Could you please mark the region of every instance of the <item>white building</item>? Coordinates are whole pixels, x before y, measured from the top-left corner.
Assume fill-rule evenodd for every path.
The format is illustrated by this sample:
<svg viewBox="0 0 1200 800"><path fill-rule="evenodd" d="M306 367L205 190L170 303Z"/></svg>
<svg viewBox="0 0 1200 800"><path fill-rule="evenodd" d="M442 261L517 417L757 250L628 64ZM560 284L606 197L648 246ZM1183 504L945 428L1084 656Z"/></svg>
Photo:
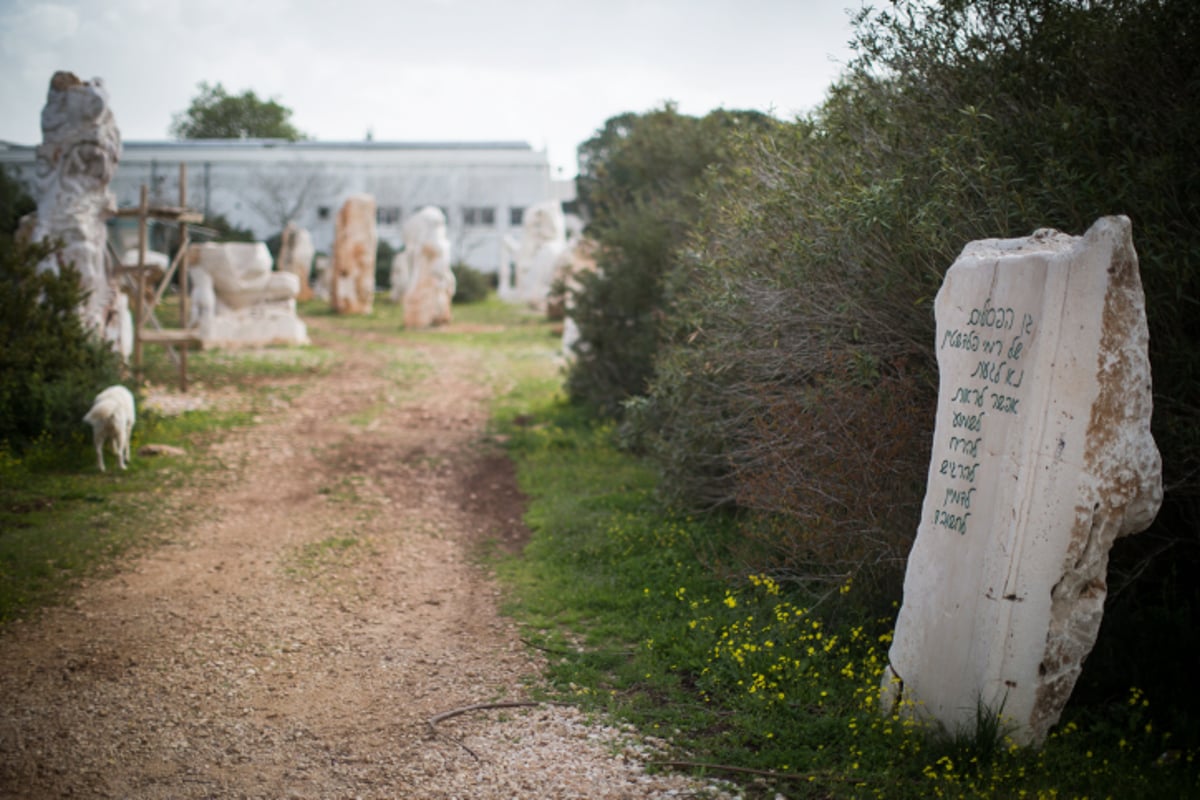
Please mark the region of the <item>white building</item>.
<svg viewBox="0 0 1200 800"><path fill-rule="evenodd" d="M554 180L546 153L523 142L341 142L336 141L230 140L124 141L121 162L111 186L119 206L137 206L141 185L148 186L151 204L178 205L179 164L188 165L187 205L209 216L219 214L238 227L249 228L262 240L278 233L289 218L311 231L318 252L331 252L334 220L345 196L365 192L376 199L379 238L398 248L402 243L401 224L408 215L429 204L446 212L453 259L485 272L496 272L505 256L501 241L506 234L518 237L524 208L546 200L574 200L574 182ZM29 182L33 175L35 147L0 142L0 163L12 174Z"/></svg>

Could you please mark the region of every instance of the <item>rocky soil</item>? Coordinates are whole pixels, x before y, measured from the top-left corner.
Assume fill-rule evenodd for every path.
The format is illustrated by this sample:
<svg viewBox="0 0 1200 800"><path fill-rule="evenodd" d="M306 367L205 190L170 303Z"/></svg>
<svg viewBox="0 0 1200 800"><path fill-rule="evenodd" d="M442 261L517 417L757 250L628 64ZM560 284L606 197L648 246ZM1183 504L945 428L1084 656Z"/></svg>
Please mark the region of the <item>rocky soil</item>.
<svg viewBox="0 0 1200 800"><path fill-rule="evenodd" d="M223 467L214 480L163 489L163 502L178 510L165 544L80 589L69 602L0 631L0 797L229 798L631 798L726 796L721 787L676 775L647 775L643 766L663 745L566 706L537 705L470 711L429 724L436 715L475 704L527 701L539 678L539 656L521 643L515 622L498 614L499 589L478 557L482 544L518 549L527 534L520 520L523 503L505 455L484 433L490 388L480 380L482 354L433 343L371 341L372 335L339 333L336 318L310 320L313 340L335 353L328 373L291 387L255 426L224 432L210 454ZM413 348L429 369L405 384L387 367L395 348Z"/></svg>

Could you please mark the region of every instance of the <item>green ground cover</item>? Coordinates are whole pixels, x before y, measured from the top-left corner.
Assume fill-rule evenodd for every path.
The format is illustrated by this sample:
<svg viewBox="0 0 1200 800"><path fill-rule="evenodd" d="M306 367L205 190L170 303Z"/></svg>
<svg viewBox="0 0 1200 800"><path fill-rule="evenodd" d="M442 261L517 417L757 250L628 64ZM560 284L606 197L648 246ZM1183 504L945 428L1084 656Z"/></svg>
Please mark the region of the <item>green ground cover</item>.
<svg viewBox="0 0 1200 800"><path fill-rule="evenodd" d="M760 796L921 798L932 797L1061 798L1200 797L1198 752L1183 745L1185 731L1159 731L1150 719L1151 703L1171 703L1171 698L1148 698L1138 687L1104 705L1071 706L1041 751L1017 748L1005 735L1003 717L983 711L978 729L949 734L924 728L901 714L880 713L880 684L894 620L855 611L854 586L848 582L826 598L806 596L772 577L738 569L735 521L674 516L655 498L656 475L643 463L615 448L612 427L595 424L548 391L539 397L527 388L522 403L499 410L498 425L508 437L530 505L526 519L534 535L523 556L502 563L501 572L511 589L510 611L528 628L530 641L549 654L549 680L557 698L615 712L650 733L671 738L682 761L710 766L661 765L742 778Z"/></svg>
<svg viewBox="0 0 1200 800"><path fill-rule="evenodd" d="M740 567L736 523L671 514L658 500L654 470L616 447L613 427L594 423L564 401L552 327L536 316L492 301L455 309L458 326L450 330L404 333L396 307L381 302L372 316L344 321L349 330L428 339L480 354L480 376L496 390L493 432L506 439L530 503L527 518L533 536L522 557L491 556L508 590L508 609L525 627L530 644L547 652L550 694L583 707L608 710L673 743L677 760L717 766L659 765L663 769L691 769L745 782L749 796L826 797L1106 797L1123 798L1200 796L1195 732L1162 730L1150 713L1171 697L1149 697L1137 687L1106 703L1072 706L1042 751L1014 749L985 715L981 729L945 737L879 711L879 681L890 637L891 617L857 612L851 583L824 598L805 596L775 576ZM188 510L167 499L184 482L221 481L224 471L208 448L230 427L253 424L260 413L330 368L331 353L318 347L243 353L193 353L189 366L194 385L214 390L237 385L244 401L233 406L164 417L141 413L133 447L150 441L187 448L187 460L135 458L127 473L97 473L85 425L75 443L0 455L0 625L68 597L77 582L110 571L123 555L170 539L174 516ZM359 542L342 537L297 554L296 569L320 570L326 562L359 554ZM171 383L175 369L162 350L147 352L147 377L154 383ZM428 369L397 354L397 386ZM363 346L396 346L384 337Z"/></svg>
<svg viewBox="0 0 1200 800"><path fill-rule="evenodd" d="M185 484L216 485L229 474L210 448L228 429L254 424L270 409L302 392L310 381L330 371L334 357L329 348L311 347L191 351L187 360L191 394L221 398L220 403L175 415L159 414L145 404L146 390L140 392L132 450L150 442L184 448L187 457L133 458L127 471L118 471L111 453L106 454L107 473L97 471L90 429L82 421L70 442L41 441L19 453L0 447L0 626L26 616L45 605L69 600L71 589L84 580L109 573L123 557L169 540L190 509L180 505L170 491ZM403 332L402 309L381 298L371 316L341 318L327 336L353 340L363 347L390 348L396 352L386 368L400 394L432 369L420 354L397 347L397 337L422 338L486 352L482 376L501 393L512 394L522 375L541 375L533 385L541 389L553 381L553 339L548 325L537 316L493 299L454 308L461 329L451 331ZM147 386L172 386L178 379L178 366L166 349L149 345L144 352L144 376ZM333 316L326 303L302 303L302 318ZM177 325L177 306L163 303L158 316L165 326Z"/></svg>
<svg viewBox="0 0 1200 800"><path fill-rule="evenodd" d="M209 452L209 446L228 428L251 424L273 398L296 391L284 380L324 370L324 355L319 351L278 351L218 352L192 353L188 365L194 393L237 385L245 389L234 403L167 416L140 404L131 447L134 452L144 444L152 443L184 448L187 457L132 458L128 470L118 471L112 452L106 452L107 473L97 471L90 429L82 421L72 442L39 442L19 455L0 449L0 624L19 618L43 605L63 600L81 580L108 572L122 555L169 540L181 517L189 512L171 496L171 490L189 482L215 483L224 477L222 466ZM176 370L164 349L146 348L146 378L153 384L174 383Z"/></svg>

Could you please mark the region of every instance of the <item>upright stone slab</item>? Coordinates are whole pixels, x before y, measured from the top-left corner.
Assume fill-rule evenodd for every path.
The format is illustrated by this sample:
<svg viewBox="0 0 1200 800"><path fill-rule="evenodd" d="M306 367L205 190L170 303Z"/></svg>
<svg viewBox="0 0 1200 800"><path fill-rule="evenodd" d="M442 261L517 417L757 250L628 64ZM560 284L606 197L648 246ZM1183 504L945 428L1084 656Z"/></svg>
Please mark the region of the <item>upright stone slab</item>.
<svg viewBox="0 0 1200 800"><path fill-rule="evenodd" d="M1059 716L1099 630L1105 597L1108 553L1116 537L1144 530L1154 518L1162 499L1160 457L1150 432L1152 399L1143 293L1127 217L1106 217L1080 238L1045 229L1026 239L978 241L967 246L947 274L936 300L939 397L933 448L921 521L908 563L903 599L884 683L884 708L938 721L950 731L973 728L978 706L999 710L1020 744L1040 744Z"/></svg>
<svg viewBox="0 0 1200 800"><path fill-rule="evenodd" d="M352 195L346 199L337 216L330 290L332 308L338 313L351 314L370 314L373 309L375 278L375 263L377 244L375 199L369 195Z"/></svg>
<svg viewBox="0 0 1200 800"><path fill-rule="evenodd" d="M404 249L400 254L399 269L393 269L393 298L401 285L406 329L415 330L449 323L452 319L451 302L456 289L456 279L451 268L450 245L446 230L446 218L441 210L432 206L421 209L406 220L403 227Z"/></svg>
<svg viewBox="0 0 1200 800"><path fill-rule="evenodd" d="M282 231L277 267L278 271L295 274L300 282L300 289L296 299L301 302L313 298L313 291L308 283L315 253L315 249L310 232L306 229L298 226L295 222L289 222Z"/></svg>
<svg viewBox="0 0 1200 800"><path fill-rule="evenodd" d="M544 311L556 268L567 248L565 218L559 201L546 201L527 208L524 215L520 242L505 236L504 247L515 256L515 285L506 288L507 271L501 276L501 298L511 302L522 303Z"/></svg>

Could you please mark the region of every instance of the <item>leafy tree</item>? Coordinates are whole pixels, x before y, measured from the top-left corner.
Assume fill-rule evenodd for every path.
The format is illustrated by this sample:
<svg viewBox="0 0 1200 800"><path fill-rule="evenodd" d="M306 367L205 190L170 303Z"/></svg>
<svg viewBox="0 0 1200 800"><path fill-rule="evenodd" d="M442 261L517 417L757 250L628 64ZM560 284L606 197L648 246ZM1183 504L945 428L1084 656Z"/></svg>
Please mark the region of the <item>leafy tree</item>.
<svg viewBox="0 0 1200 800"><path fill-rule="evenodd" d="M252 90L245 90L239 95L230 95L218 81L214 86L202 81L198 86L199 93L186 111L174 115L170 129L171 134L180 139L226 139L271 138L299 141L308 138L291 123L292 110L272 99L262 100Z"/></svg>
<svg viewBox="0 0 1200 800"><path fill-rule="evenodd" d="M599 245L598 273L585 276L572 314L582 333L568 381L571 397L613 417L619 413L623 401L646 391L665 313L664 279L702 200L697 193L704 171L729 160L731 142L744 131L769 127L774 121L758 112L717 110L701 118L682 115L671 105L645 114L625 114L609 119L598 133L580 146L578 184L582 209L589 220L588 233Z"/></svg>
<svg viewBox="0 0 1200 800"><path fill-rule="evenodd" d="M244 242L248 243L258 241L254 233L249 229L238 226L228 220L225 215L218 213L213 213L204 219L204 225L212 230L215 235L215 241L226 242ZM272 237L274 244L272 248L272 240L267 240L273 256L277 255L279 235Z"/></svg>
<svg viewBox="0 0 1200 800"><path fill-rule="evenodd" d="M1190 0L900 0L857 17L857 59L815 115L744 142L736 170L711 174L684 257L676 256L667 286L673 301L648 398L634 405L633 426L663 469L667 491L678 500L743 508L758 567L798 579L832 581L851 571L874 573L881 599L894 599L924 489L937 389L931 302L945 270L969 240L1024 235L1047 225L1080 235L1100 216L1122 212L1132 219L1147 303L1155 395L1153 428L1164 462L1165 502L1151 530L1118 542L1111 555L1108 611L1080 689L1099 698L1133 684L1180 701L1163 713L1200 714L1186 665L1196 663L1200 585L1190 578L1200 567L1200 269L1200 186L1196 155L1200 150L1200 5Z"/></svg>

